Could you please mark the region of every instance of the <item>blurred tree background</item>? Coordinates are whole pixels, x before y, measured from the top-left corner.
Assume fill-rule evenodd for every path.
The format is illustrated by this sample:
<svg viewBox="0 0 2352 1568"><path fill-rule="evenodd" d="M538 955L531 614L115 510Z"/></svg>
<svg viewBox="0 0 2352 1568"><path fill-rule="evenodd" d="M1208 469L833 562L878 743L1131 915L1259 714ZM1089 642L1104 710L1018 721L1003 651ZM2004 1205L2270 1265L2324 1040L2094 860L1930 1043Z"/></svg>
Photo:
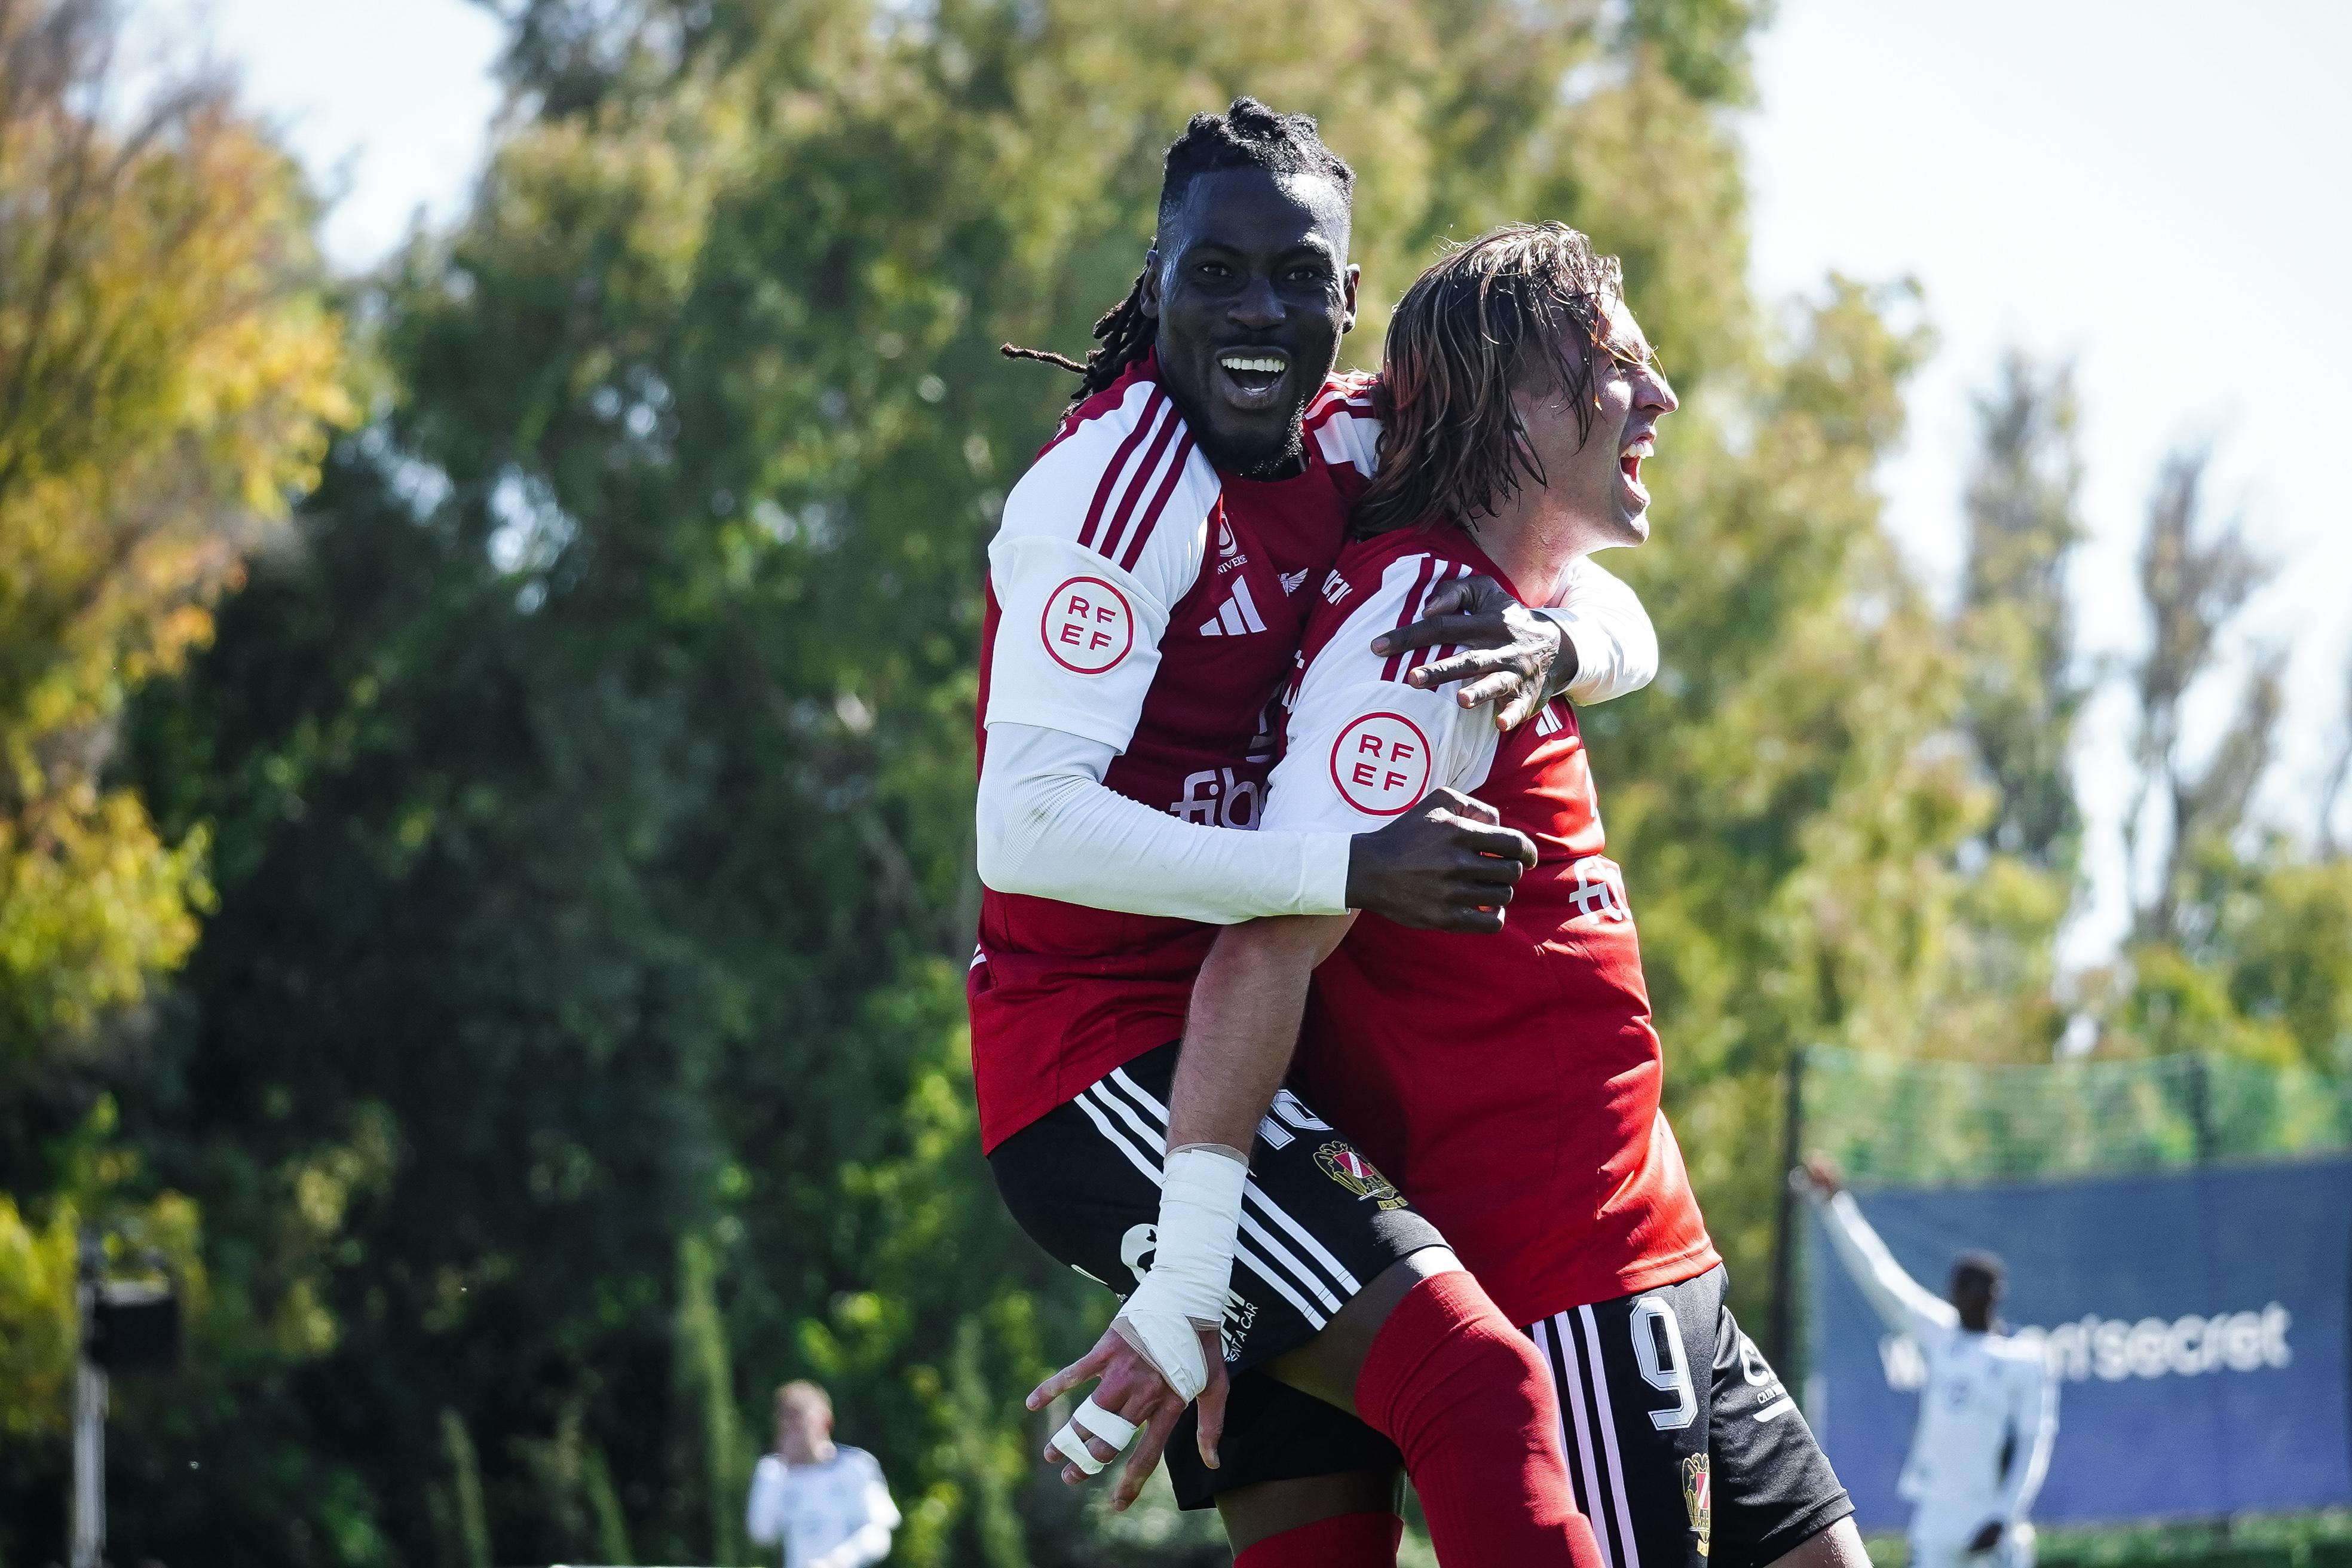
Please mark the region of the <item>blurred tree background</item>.
<svg viewBox="0 0 2352 1568"><path fill-rule="evenodd" d="M892 1561L914 1565L1222 1561L1205 1521L1108 1520L1046 1479L1018 1394L1097 1329L1106 1299L1042 1257L1003 1216L975 1149L961 982L973 923L971 728L983 543L1069 385L995 353L1004 339L1070 349L1128 285L1150 236L1160 151L1189 114L1244 90L1314 114L1361 177L1356 238L1370 305L1349 357L1374 364L1384 309L1445 237L1512 217L1564 217L1625 258L1633 299L1686 399L1658 474L1658 541L1622 563L1657 618L1667 665L1653 689L1590 716L1616 847L1635 875L1677 1121L1745 1311L1762 1311L1777 1173L1776 1073L1806 1043L1983 1061L2045 1061L2063 1037L2115 1055L2204 1048L2339 1071L2352 1066L2352 869L2324 827L2308 842L2249 819L2277 707L2266 666L2217 742L2182 719L2260 565L2203 501L2192 452L2158 487L2143 584L2158 635L2134 689L2147 883L2132 946L2108 972L2059 980L2053 944L2082 877L2068 744L2089 689L2063 591L2079 472L2066 369L2018 362L1986 396L1960 605L1937 608L1884 536L1871 472L1901 431L1903 379L1930 346L1912 292L1836 279L1794 305L1750 297L1735 113L1748 100L1748 0L502 0L509 108L470 215L364 279L323 277L294 168L215 83L128 110L106 95L113 14L100 0L0 4L0 1563L44 1562L63 1540L74 1236L83 1224L168 1258L191 1289L187 1368L117 1386L110 1460L117 1561L382 1564L751 1560L740 1505L775 1383L809 1374L834 1388L845 1439L878 1452L908 1519Z"/></svg>

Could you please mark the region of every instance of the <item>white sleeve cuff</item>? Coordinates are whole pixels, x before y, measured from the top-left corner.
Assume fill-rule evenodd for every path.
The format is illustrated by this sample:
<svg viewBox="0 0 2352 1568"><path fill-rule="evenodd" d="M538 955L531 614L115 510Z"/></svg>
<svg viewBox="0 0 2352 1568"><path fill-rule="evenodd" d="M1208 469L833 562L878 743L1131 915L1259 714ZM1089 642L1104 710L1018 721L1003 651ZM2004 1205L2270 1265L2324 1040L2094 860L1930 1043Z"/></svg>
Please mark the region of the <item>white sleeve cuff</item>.
<svg viewBox="0 0 2352 1568"><path fill-rule="evenodd" d="M1301 844L1305 863L1302 877L1302 906L1297 912L1303 915L1335 915L1348 912L1347 892L1353 834L1338 831L1310 831L1295 835Z"/></svg>

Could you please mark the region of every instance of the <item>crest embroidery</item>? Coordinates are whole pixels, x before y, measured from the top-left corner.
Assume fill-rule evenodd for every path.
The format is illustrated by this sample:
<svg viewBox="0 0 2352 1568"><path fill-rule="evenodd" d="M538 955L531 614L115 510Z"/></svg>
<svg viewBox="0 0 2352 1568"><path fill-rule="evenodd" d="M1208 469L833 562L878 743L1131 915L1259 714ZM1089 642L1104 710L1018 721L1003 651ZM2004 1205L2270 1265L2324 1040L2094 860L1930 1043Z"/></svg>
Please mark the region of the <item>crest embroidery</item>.
<svg viewBox="0 0 2352 1568"><path fill-rule="evenodd" d="M1696 1552L1703 1558L1708 1556L1711 1538L1711 1474L1708 1456L1703 1453L1685 1457L1681 1462L1682 1489L1691 1529L1696 1534Z"/></svg>
<svg viewBox="0 0 2352 1568"><path fill-rule="evenodd" d="M1316 1153L1317 1163L1334 1182L1356 1194L1359 1198L1372 1200L1382 1212L1405 1206L1405 1201L1396 1187L1360 1153L1345 1142L1336 1141L1325 1143Z"/></svg>

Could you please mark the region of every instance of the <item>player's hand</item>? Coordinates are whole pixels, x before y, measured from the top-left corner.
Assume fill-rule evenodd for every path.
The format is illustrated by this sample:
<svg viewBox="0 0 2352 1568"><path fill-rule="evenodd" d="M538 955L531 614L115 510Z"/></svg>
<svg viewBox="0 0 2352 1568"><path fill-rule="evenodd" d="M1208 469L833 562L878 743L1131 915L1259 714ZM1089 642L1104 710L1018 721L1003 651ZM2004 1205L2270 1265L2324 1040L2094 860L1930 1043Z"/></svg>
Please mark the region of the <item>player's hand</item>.
<svg viewBox="0 0 2352 1568"><path fill-rule="evenodd" d="M1486 933L1501 931L1516 883L1537 858L1535 845L1525 834L1501 826L1495 807L1448 787L1438 789L1385 827L1352 837L1346 895L1349 909L1373 911L1403 925L1422 929Z"/></svg>
<svg viewBox="0 0 2352 1568"><path fill-rule="evenodd" d="M1992 1551L2000 1542L2006 1529L2001 1521L1994 1520L1986 1522L1971 1539L1967 1549L1971 1555Z"/></svg>
<svg viewBox="0 0 2352 1568"><path fill-rule="evenodd" d="M1096 1380L1092 1403L1141 1429L1112 1500L1115 1512L1130 1507L1159 1462L1185 1405L1153 1363L1114 1329L1108 1329L1088 1354L1045 1380L1027 1396L1026 1407L1036 1412L1065 1392ZM1213 1468L1218 1465L1215 1450L1224 1418L1229 1383L1219 1331L1199 1330L1209 1382L1199 1396L1199 1447L1203 1462ZM1048 1441L1042 1457L1050 1463L1060 1463L1065 1484L1079 1485L1090 1477ZM1085 1436L1086 1449L1106 1467L1118 1457L1118 1448L1098 1436Z"/></svg>
<svg viewBox="0 0 2352 1568"><path fill-rule="evenodd" d="M1507 732L1529 719L1576 676L1576 651L1556 623L1526 608L1492 577L1478 575L1441 585L1425 598L1422 617L1408 626L1382 634L1372 641L1371 651L1383 656L1414 648L1457 645L1462 651L1409 671L1406 682L1423 690L1465 681L1455 699L1465 710L1493 702L1496 729Z"/></svg>
<svg viewBox="0 0 2352 1568"><path fill-rule="evenodd" d="M1837 1165L1825 1154L1815 1152L1807 1155L1803 1163L1801 1179L1810 1184L1814 1194L1823 1200L1835 1196L1845 1186Z"/></svg>

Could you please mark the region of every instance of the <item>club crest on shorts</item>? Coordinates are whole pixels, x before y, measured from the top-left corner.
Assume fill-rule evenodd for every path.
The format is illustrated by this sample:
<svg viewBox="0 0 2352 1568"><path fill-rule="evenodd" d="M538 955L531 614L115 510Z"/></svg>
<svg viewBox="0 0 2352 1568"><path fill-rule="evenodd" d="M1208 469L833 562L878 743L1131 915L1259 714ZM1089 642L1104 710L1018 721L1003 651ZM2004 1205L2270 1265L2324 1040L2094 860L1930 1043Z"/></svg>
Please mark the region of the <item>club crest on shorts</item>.
<svg viewBox="0 0 2352 1568"><path fill-rule="evenodd" d="M1316 1153L1317 1164L1335 1182L1361 1198L1371 1200L1382 1211L1404 1207L1405 1201L1396 1187L1360 1153L1344 1142L1335 1141L1324 1144Z"/></svg>
<svg viewBox="0 0 2352 1568"><path fill-rule="evenodd" d="M1685 1457L1681 1462L1681 1484L1690 1525L1696 1537L1696 1551L1701 1557L1708 1556L1711 1538L1711 1472L1708 1456L1703 1453Z"/></svg>

